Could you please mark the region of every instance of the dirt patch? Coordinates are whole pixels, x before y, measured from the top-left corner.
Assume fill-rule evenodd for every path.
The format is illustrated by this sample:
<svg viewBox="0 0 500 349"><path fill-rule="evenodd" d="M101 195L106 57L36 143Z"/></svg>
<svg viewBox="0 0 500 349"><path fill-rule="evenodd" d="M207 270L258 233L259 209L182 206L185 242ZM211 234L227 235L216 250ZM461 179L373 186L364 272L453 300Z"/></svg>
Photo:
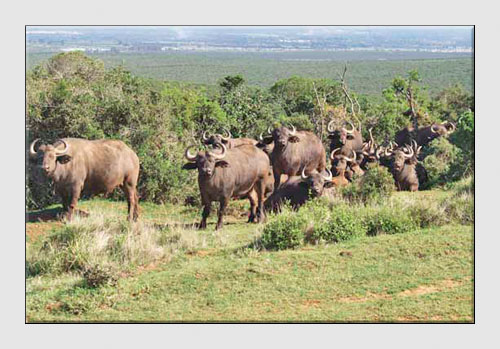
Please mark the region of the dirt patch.
<svg viewBox="0 0 500 349"><path fill-rule="evenodd" d="M190 251L186 252L187 255L192 256L196 256L203 257L215 254L218 251L215 249L210 249L208 250L202 250Z"/></svg>
<svg viewBox="0 0 500 349"><path fill-rule="evenodd" d="M302 302L302 306L303 305L307 307L316 307L322 302L319 300L311 299L313 300L306 300Z"/></svg>
<svg viewBox="0 0 500 349"><path fill-rule="evenodd" d="M403 291L398 294L398 296L416 296L433 293L444 291L446 289L454 288L460 284L460 282L452 280L447 279L443 280L437 284L433 285L422 285L416 288Z"/></svg>
<svg viewBox="0 0 500 349"><path fill-rule="evenodd" d="M44 235L50 232L53 228L62 226L64 224L61 222L41 222L39 223L32 223L26 224L26 234L28 237L30 242L32 242L39 238L39 237Z"/></svg>
<svg viewBox="0 0 500 349"><path fill-rule="evenodd" d="M357 296L347 297L340 298L339 301L343 303L361 303L366 302L372 300L385 299L389 300L393 298L390 295L386 294L382 294L372 293L368 292L366 296L362 297Z"/></svg>

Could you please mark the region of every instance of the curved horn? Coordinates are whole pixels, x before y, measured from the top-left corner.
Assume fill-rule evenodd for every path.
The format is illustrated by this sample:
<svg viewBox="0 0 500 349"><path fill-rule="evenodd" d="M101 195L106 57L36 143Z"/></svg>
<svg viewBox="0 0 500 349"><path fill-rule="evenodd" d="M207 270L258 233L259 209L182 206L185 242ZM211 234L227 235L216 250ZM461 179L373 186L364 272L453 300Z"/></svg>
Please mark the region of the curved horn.
<svg viewBox="0 0 500 349"><path fill-rule="evenodd" d="M269 134L272 134L272 130L270 125L267 130L268 135Z"/></svg>
<svg viewBox="0 0 500 349"><path fill-rule="evenodd" d="M290 130L290 135L292 135L292 136L296 134L296 129L294 125L289 125L291 126L293 130L291 132Z"/></svg>
<svg viewBox="0 0 500 349"><path fill-rule="evenodd" d="M41 139L39 138L36 139L31 143L30 148L30 156L32 157L36 156L37 152L34 150L35 144Z"/></svg>
<svg viewBox="0 0 500 349"><path fill-rule="evenodd" d="M195 145L191 145L187 147L185 151L185 156L188 161L196 161L197 157L197 155L191 155L189 150L194 147L195 147Z"/></svg>
<svg viewBox="0 0 500 349"><path fill-rule="evenodd" d="M306 166L305 165L301 173L301 178L303 179L307 179L307 176L305 174L305 170Z"/></svg>
<svg viewBox="0 0 500 349"><path fill-rule="evenodd" d="M213 157L216 159L220 160L224 158L226 155L226 153L227 149L225 145L221 143L217 143L216 145L221 146L223 150L221 154L217 154L213 152L209 151L208 153Z"/></svg>
<svg viewBox="0 0 500 349"><path fill-rule="evenodd" d="M334 122L336 121L332 120L328 123L327 127L327 131L330 133L333 133L335 131L334 126Z"/></svg>
<svg viewBox="0 0 500 349"><path fill-rule="evenodd" d="M382 147L378 147L375 152L375 155L378 161L380 158L380 153L382 153Z"/></svg>
<svg viewBox="0 0 500 349"><path fill-rule="evenodd" d="M349 158L346 156L344 156L344 159L348 162L354 162L356 159L356 152L353 150L351 150L354 155L354 157L353 158Z"/></svg>
<svg viewBox="0 0 500 349"><path fill-rule="evenodd" d="M451 133L455 131L456 127L456 126L453 122L449 121L445 122L450 125L451 125L452 129L447 132L450 133Z"/></svg>
<svg viewBox="0 0 500 349"><path fill-rule="evenodd" d="M406 148L412 153L406 154L403 152L404 157L407 159L408 159L414 156L414 152L412 148L408 148L410 149Z"/></svg>
<svg viewBox="0 0 500 349"><path fill-rule="evenodd" d="M262 131L259 136L259 139L262 143L264 140Z"/></svg>
<svg viewBox="0 0 500 349"><path fill-rule="evenodd" d="M334 160L334 156L337 151L341 149L339 148L337 148L333 150L330 155L330 159L333 161Z"/></svg>
<svg viewBox="0 0 500 349"><path fill-rule="evenodd" d="M328 174L329 175L325 177L324 175L323 177L326 182L327 181L331 181L333 177L333 176L330 170L329 170L325 168L325 170Z"/></svg>
<svg viewBox="0 0 500 349"><path fill-rule="evenodd" d="M417 142L414 140L411 141L413 149L416 150L417 150L418 146Z"/></svg>
<svg viewBox="0 0 500 349"><path fill-rule="evenodd" d="M351 123L353 122L348 121L348 122L351 126L351 130L347 130L346 128L346 132L349 134L352 134L355 130L355 128L353 124Z"/></svg>
<svg viewBox="0 0 500 349"><path fill-rule="evenodd" d="M438 131L434 130L435 125L434 124L430 126L432 127L430 129L432 133L438 133Z"/></svg>
<svg viewBox="0 0 500 349"><path fill-rule="evenodd" d="M372 133L372 128L370 128L369 131L370 139L372 143L372 144L376 144L375 143Z"/></svg>
<svg viewBox="0 0 500 349"><path fill-rule="evenodd" d="M221 139L225 140L226 141L227 141L232 138L232 136L229 130L225 128L224 127L224 131L227 132L227 136L225 137L221 135L220 134Z"/></svg>
<svg viewBox="0 0 500 349"><path fill-rule="evenodd" d="M59 150L55 149L56 153L56 156L60 156L65 154L67 153L69 149L69 145L62 139L57 140L61 142L65 145L65 148L63 150Z"/></svg>
<svg viewBox="0 0 500 349"><path fill-rule="evenodd" d="M362 150L362 154L367 155L365 156L369 156L369 152L366 150L369 149L371 150L371 141L368 141L363 144Z"/></svg>
<svg viewBox="0 0 500 349"><path fill-rule="evenodd" d="M202 137L203 139L203 141L208 141L209 138L207 136L208 131L206 129L203 133Z"/></svg>

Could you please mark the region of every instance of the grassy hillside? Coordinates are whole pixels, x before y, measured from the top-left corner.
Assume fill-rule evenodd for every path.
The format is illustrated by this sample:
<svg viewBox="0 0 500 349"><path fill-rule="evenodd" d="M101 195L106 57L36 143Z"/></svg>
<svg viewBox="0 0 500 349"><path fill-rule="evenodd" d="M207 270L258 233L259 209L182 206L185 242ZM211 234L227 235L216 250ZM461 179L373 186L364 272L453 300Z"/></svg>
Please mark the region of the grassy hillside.
<svg viewBox="0 0 500 349"><path fill-rule="evenodd" d="M232 52L177 52L155 53L121 53L117 54L105 53L94 54L91 56L101 59L109 66L123 65L135 74L152 78L214 85L226 75L243 74L251 84L269 87L278 80L295 75L314 78L329 78L337 80L345 62L349 62L349 71L346 77L350 87L358 93L380 96L382 90L387 87L396 75L404 76L409 70L417 69L424 83L433 93L459 82L471 92L473 87L473 59L468 55L408 52L311 52L244 53ZM28 69L51 57L55 53L38 53L28 52L27 65Z"/></svg>
<svg viewBox="0 0 500 349"><path fill-rule="evenodd" d="M199 210L193 207L165 206L142 203L142 221L131 229L125 221L126 203L96 199L82 202L81 208L91 213L89 218L79 218L68 224L53 221L37 222L51 217L57 208L30 213L27 225L27 322L76 321L156 321L166 322L230 321L369 322L472 322L474 318L473 305L473 226L460 224L460 220L443 220L435 225L427 211L420 213L429 219L428 228L420 228L404 233L357 237L351 240L333 244L306 244L296 249L277 251L260 250L255 245L262 233L263 225L245 224L246 202L232 202L222 231L213 231L216 217L212 213L207 231L194 231L194 224L199 221ZM385 205L400 205L422 209L432 203L436 204L431 212L448 217L454 204L449 203L457 197L469 202L474 198L459 188L458 192L437 190L413 193L396 193ZM89 288L89 275L75 271L75 264L96 260L99 251L110 246L114 263L120 266L115 282ZM70 252L52 251L54 240ZM90 250L83 249L89 238L94 239ZM62 265L70 271L62 272L55 268ZM117 244L121 235L127 238ZM54 261L55 256L64 260Z"/></svg>

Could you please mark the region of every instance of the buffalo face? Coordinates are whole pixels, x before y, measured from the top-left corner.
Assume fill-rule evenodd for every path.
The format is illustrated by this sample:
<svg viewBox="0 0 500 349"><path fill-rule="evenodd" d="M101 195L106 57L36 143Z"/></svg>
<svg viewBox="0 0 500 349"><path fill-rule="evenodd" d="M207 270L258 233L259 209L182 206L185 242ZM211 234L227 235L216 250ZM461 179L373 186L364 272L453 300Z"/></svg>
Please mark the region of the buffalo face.
<svg viewBox="0 0 500 349"><path fill-rule="evenodd" d="M53 145L48 144L42 144L35 152L35 146L39 139L37 139L31 143L30 148L30 157L35 160L39 168L41 168L45 174L49 177L53 175L56 169L58 163L64 163L68 162L71 158L68 154L69 146L64 140L60 140ZM60 149L60 145L64 145L64 149Z"/></svg>
<svg viewBox="0 0 500 349"><path fill-rule="evenodd" d="M184 165L182 169L198 169L200 177L211 178L215 172L216 167L226 167L230 165L222 159L226 156L226 146L223 144L216 144L222 148L222 153L219 154L209 151L198 152L196 155L191 155L190 150L191 146L187 148L185 152L185 156L190 162Z"/></svg>
<svg viewBox="0 0 500 349"><path fill-rule="evenodd" d="M299 142L299 138L296 135L296 130L294 126L292 126L292 130L288 129L289 128L283 127L277 128L272 131L272 135L274 142L275 145L281 147L279 148L283 148L287 146L289 142L291 143L295 143Z"/></svg>
<svg viewBox="0 0 500 349"><path fill-rule="evenodd" d="M332 140L332 143L336 144L341 146L346 145L348 140L353 140L355 137L354 133L355 129L354 125L353 124L349 122L351 129L349 130L344 127L343 127L339 130L334 130L333 125L334 121L331 121L328 125L327 129L329 133L329 134L328 138Z"/></svg>
<svg viewBox="0 0 500 349"><path fill-rule="evenodd" d="M232 136L229 130L225 129L224 132L225 130L226 135L219 134L215 134L208 136L207 135L207 131L204 132L202 137L203 139L203 143L207 145L212 145L214 146L218 144L223 144L227 145Z"/></svg>
<svg viewBox="0 0 500 349"><path fill-rule="evenodd" d="M318 197L322 195L325 188L329 188L329 187L333 186L332 179L333 177L330 171L326 170L324 171L328 174L325 175L321 173L316 172L316 171L306 176L303 169L301 176L303 181L299 184L310 191L311 197Z"/></svg>

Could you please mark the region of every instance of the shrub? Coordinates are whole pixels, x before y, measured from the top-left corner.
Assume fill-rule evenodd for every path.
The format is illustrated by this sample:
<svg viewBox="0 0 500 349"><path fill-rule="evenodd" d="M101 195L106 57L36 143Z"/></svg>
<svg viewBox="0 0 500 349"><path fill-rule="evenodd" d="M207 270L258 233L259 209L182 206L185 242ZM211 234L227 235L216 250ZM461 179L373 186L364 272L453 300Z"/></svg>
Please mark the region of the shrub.
<svg viewBox="0 0 500 349"><path fill-rule="evenodd" d="M460 149L451 143L444 137L439 137L431 142L425 149L423 152L424 159L422 163L427 172L428 178L428 182L423 184L422 189L430 188L438 184L442 184L449 180L450 180L449 175L450 165L459 157Z"/></svg>
<svg viewBox="0 0 500 349"><path fill-rule="evenodd" d="M83 270L83 276L85 283L87 287L94 288L106 285L115 286L118 278L115 271L109 266L103 266L99 264L94 265L87 265Z"/></svg>
<svg viewBox="0 0 500 349"><path fill-rule="evenodd" d="M375 165L377 166L372 166L367 170L363 176L355 178L352 184L342 189L343 197L351 201L357 201L366 203L373 202L380 202L390 197L395 190L394 179L386 167Z"/></svg>
<svg viewBox="0 0 500 349"><path fill-rule="evenodd" d="M308 238L310 241L337 242L351 239L354 237L362 235L366 233L366 229L360 218L358 210L346 205L340 205L331 209L328 219L315 221L314 227Z"/></svg>
<svg viewBox="0 0 500 349"><path fill-rule="evenodd" d="M267 249L276 250L280 250L298 247L304 241L304 232L307 226L307 219L302 214L295 212L288 207L282 207L282 211L281 214L271 217L269 222L265 225L261 240L263 246Z"/></svg>
<svg viewBox="0 0 500 349"><path fill-rule="evenodd" d="M367 229L367 235L393 234L404 233L412 231L418 228L418 223L407 210L402 209L395 207L382 207L378 209L368 211L364 218Z"/></svg>

